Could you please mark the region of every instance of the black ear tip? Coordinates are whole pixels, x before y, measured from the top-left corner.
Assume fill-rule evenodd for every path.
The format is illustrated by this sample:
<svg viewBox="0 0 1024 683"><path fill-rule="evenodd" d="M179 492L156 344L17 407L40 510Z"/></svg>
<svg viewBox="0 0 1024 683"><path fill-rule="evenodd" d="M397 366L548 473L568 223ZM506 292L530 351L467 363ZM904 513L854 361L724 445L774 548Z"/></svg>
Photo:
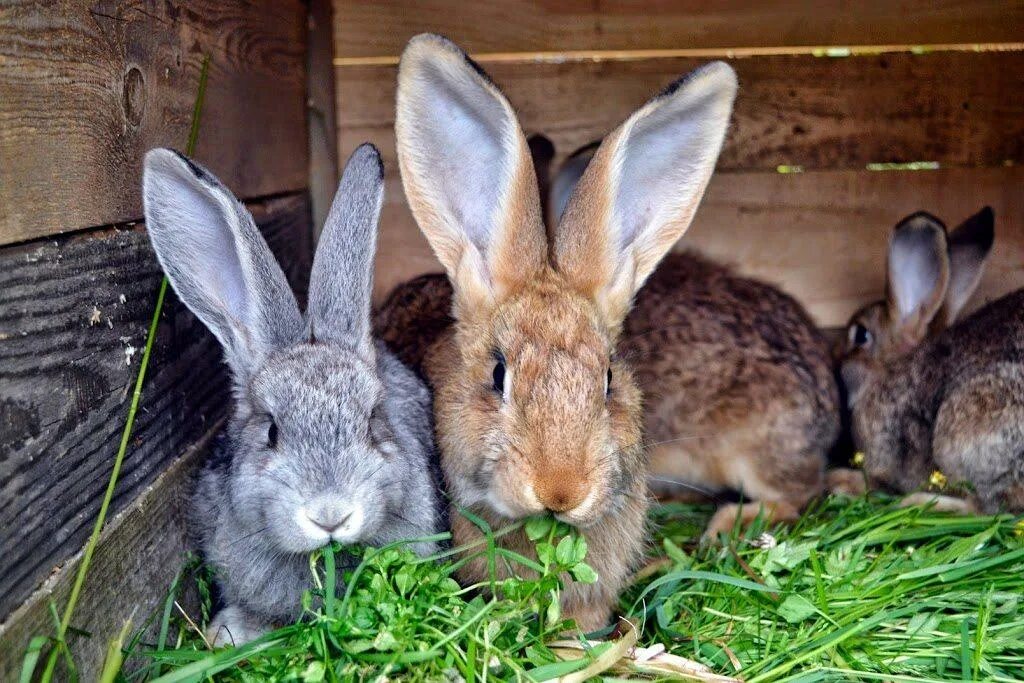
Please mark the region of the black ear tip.
<svg viewBox="0 0 1024 683"><path fill-rule="evenodd" d="M946 230L945 224L938 218L932 214L925 211L917 211L903 218L894 228L894 232L906 232L912 230L918 231L923 230L928 230L940 232L944 234Z"/></svg>
<svg viewBox="0 0 1024 683"><path fill-rule="evenodd" d="M356 148L351 154L345 166L345 171L353 170L354 171L358 170L363 177L374 176L376 180L383 181L384 177L384 167L381 155L377 147L371 143L365 142Z"/></svg>
<svg viewBox="0 0 1024 683"><path fill-rule="evenodd" d="M986 251L990 249L994 241L994 211L990 206L986 206L978 212L970 217L952 233L952 240L957 243L964 244L972 244Z"/></svg>

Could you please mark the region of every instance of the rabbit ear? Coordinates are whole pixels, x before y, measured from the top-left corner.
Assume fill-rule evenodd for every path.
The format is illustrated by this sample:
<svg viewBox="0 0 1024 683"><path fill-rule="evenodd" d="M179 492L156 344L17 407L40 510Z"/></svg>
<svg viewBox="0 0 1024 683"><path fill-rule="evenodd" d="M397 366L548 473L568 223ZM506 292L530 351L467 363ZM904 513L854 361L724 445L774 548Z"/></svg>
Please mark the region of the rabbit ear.
<svg viewBox="0 0 1024 683"><path fill-rule="evenodd" d="M616 325L624 318L633 296L666 253L689 226L717 160L725 134L737 86L735 72L723 62L713 62L677 82L636 112L602 142L571 196L555 236L553 255L556 269L568 277L580 291L594 297L610 324Z"/></svg>
<svg viewBox="0 0 1024 683"><path fill-rule="evenodd" d="M994 212L990 207L986 207L966 220L948 235L948 245L950 264L950 278L943 306L935 320L934 327L936 331L952 324L974 292L980 281L994 241Z"/></svg>
<svg viewBox="0 0 1024 683"><path fill-rule="evenodd" d="M311 274L307 315L310 337L349 344L366 352L372 352L369 318L378 223L384 195L383 165L378 151L373 145L365 144L353 151L346 165L319 241Z"/></svg>
<svg viewBox="0 0 1024 683"><path fill-rule="evenodd" d="M158 258L179 298L218 338L225 350L226 359L235 372L243 376L252 372L270 352L296 342L302 335L302 319L293 293L284 275L249 213L212 173L170 149L154 149L147 153L144 161L143 192L146 227Z"/></svg>
<svg viewBox="0 0 1024 683"><path fill-rule="evenodd" d="M534 277L547 263L547 243L541 216L537 184L528 146L509 103L481 69L451 42L437 35L423 34L412 38L401 57L398 79L396 123L397 149L404 188L415 218L455 286L457 302L486 305Z"/></svg>
<svg viewBox="0 0 1024 683"><path fill-rule="evenodd" d="M897 326L902 341L907 344L915 344L923 339L930 324L944 300L949 280L949 263L945 227L938 219L924 212L920 212L907 217L895 227L889 244L887 297L890 320Z"/></svg>
<svg viewBox="0 0 1024 683"><path fill-rule="evenodd" d="M570 198L578 183L600 145L602 141L598 140L590 143L574 152L562 165L552 183L550 201L553 223L557 224L564 213Z"/></svg>

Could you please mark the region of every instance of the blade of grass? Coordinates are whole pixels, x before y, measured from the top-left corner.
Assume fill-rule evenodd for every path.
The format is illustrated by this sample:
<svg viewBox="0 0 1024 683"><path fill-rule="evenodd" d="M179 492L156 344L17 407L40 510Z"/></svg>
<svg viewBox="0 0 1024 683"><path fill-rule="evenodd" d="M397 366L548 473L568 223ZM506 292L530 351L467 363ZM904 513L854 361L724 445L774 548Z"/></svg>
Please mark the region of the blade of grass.
<svg viewBox="0 0 1024 683"><path fill-rule="evenodd" d="M131 435L152 350L168 284L165 276L161 281L143 355L141 359L128 414L112 470L91 535L87 542L56 637L57 643L63 643L75 609L112 500ZM197 137L208 77L210 59L207 55L202 63L196 99L193 110L187 149L188 155L193 153ZM51 683L56 665L56 658L51 657L41 679L45 683Z"/></svg>

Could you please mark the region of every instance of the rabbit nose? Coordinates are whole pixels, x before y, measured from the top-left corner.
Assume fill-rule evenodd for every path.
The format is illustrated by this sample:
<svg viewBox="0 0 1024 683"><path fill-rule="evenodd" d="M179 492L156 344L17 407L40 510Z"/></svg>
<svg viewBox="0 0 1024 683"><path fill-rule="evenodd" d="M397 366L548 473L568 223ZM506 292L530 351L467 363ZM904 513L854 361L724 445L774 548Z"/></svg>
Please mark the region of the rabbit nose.
<svg viewBox="0 0 1024 683"><path fill-rule="evenodd" d="M351 518L352 510L328 509L322 509L311 512L307 512L306 516L311 522L328 533L335 533Z"/></svg>
<svg viewBox="0 0 1024 683"><path fill-rule="evenodd" d="M561 513L570 511L581 505L590 490L585 480L576 475L565 472L556 472L534 486L538 500L550 512Z"/></svg>

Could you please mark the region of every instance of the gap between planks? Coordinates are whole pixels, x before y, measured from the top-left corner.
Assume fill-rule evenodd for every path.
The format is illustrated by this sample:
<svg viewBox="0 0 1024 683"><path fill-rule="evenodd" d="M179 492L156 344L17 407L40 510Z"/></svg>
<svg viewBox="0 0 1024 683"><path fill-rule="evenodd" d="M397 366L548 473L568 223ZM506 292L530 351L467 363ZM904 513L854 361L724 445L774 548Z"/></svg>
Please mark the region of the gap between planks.
<svg viewBox="0 0 1024 683"><path fill-rule="evenodd" d="M585 61L628 61L661 58L733 58L768 56L809 56L831 58L899 53L925 54L939 52L1008 52L1024 50L1024 42L1002 43L955 43L912 45L791 46L759 47L604 50L537 51L533 52L482 52L470 54L475 61L482 64L495 63L527 63L546 62L555 63ZM393 66L399 64L399 55L381 55L364 57L335 57L333 63L335 67L356 66Z"/></svg>

